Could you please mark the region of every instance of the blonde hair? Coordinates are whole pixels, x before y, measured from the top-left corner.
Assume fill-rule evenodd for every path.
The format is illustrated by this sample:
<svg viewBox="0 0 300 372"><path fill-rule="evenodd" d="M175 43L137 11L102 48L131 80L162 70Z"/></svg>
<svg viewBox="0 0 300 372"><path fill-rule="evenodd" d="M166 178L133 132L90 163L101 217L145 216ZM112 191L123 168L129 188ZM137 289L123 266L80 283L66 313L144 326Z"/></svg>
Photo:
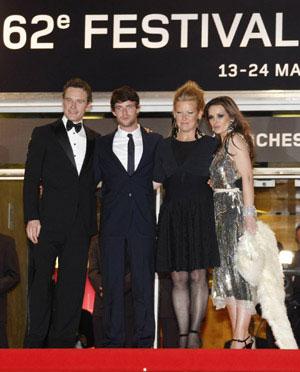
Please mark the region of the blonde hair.
<svg viewBox="0 0 300 372"><path fill-rule="evenodd" d="M202 89L195 81L189 80L184 84L177 89L174 96L173 103L173 107L175 108L176 103L179 101L195 101L197 105L197 110L199 111L203 111L205 106L204 96L204 92Z"/></svg>

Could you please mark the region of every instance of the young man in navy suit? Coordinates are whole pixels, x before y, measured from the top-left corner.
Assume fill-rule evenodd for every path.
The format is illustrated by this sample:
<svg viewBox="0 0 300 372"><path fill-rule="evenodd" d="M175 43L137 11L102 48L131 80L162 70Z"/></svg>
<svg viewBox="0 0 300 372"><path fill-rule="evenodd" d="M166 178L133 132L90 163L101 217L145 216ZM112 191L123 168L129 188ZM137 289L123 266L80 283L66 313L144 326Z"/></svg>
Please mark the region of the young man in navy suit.
<svg viewBox="0 0 300 372"><path fill-rule="evenodd" d="M28 310L28 325L24 346L32 348L45 347L74 347L80 318L85 279L90 236L96 233L96 213L95 192L96 186L93 169L93 155L96 134L83 125L82 121L85 111L90 107L92 100L91 87L82 79L72 79L65 84L63 92L63 117L55 122L47 125L35 128L29 145L24 180L24 210L27 236L31 242L30 249L30 258L33 265L29 289ZM55 261L58 256L59 263L58 276L53 300L51 284Z"/></svg>
<svg viewBox="0 0 300 372"><path fill-rule="evenodd" d="M133 341L133 347L152 347L155 333L154 308L154 252L155 230L155 213L154 194L152 182L153 176L154 155L157 145L161 139L160 135L148 132L138 124L139 104L139 95L127 85L113 91L111 99L111 110L118 124L117 131L96 140L95 167L96 179L102 183L100 234L100 242L102 250L104 301L104 323L106 343L106 347L123 347L125 338L124 321L124 281L126 256L130 266L135 322Z"/></svg>

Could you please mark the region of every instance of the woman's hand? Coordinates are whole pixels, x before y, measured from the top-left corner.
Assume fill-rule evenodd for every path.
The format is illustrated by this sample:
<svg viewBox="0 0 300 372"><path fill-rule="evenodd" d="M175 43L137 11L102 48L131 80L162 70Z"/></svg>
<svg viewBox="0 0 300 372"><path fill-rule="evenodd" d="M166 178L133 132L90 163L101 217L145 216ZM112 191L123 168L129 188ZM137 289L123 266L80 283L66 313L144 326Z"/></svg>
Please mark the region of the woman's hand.
<svg viewBox="0 0 300 372"><path fill-rule="evenodd" d="M255 234L257 230L256 219L256 217L254 216L246 216L244 217L245 229L246 231L252 234Z"/></svg>

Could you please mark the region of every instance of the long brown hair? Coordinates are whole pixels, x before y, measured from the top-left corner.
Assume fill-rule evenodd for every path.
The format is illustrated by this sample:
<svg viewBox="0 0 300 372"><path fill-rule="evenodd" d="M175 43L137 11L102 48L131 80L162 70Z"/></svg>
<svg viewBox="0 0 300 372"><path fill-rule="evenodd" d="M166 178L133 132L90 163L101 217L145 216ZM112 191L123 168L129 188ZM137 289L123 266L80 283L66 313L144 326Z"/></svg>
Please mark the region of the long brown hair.
<svg viewBox="0 0 300 372"><path fill-rule="evenodd" d="M237 105L231 97L227 96L220 96L215 98L214 98L207 103L205 107L203 116L209 124L209 108L212 106L219 105L223 107L229 116L233 121L224 139L224 146L227 153L230 138L235 146L234 142L233 137L235 133L240 133L244 138L249 148L249 155L252 162L254 158L254 145L252 136L250 126L248 122L239 109Z"/></svg>

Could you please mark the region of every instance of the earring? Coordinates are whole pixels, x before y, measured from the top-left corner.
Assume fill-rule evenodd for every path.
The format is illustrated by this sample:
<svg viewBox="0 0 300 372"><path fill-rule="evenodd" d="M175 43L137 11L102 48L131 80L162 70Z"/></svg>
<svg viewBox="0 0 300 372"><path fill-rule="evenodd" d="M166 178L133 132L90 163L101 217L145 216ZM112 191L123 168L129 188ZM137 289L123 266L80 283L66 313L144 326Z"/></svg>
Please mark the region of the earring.
<svg viewBox="0 0 300 372"><path fill-rule="evenodd" d="M198 126L195 131L195 139L198 139L203 137L204 135L204 134L201 130L199 126Z"/></svg>
<svg viewBox="0 0 300 372"><path fill-rule="evenodd" d="M172 131L171 134L175 139L177 137L178 129L178 127L176 123L176 120L173 116L171 124Z"/></svg>
<svg viewBox="0 0 300 372"><path fill-rule="evenodd" d="M231 119L229 122L229 127L228 125L227 132L231 133L229 132L232 132L235 128L235 123L234 119Z"/></svg>

